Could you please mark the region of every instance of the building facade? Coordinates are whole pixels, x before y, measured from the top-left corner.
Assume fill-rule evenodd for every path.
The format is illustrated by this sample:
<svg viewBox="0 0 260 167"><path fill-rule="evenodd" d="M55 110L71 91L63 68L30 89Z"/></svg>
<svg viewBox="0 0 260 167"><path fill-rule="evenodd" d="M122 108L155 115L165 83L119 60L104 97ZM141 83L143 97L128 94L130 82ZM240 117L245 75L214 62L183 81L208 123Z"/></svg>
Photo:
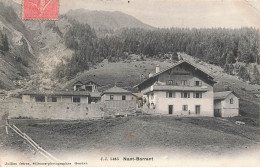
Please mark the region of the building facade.
<svg viewBox="0 0 260 167"><path fill-rule="evenodd" d="M105 104L108 109L116 111L119 113L121 112L125 113L130 111L134 111L136 108L137 102L136 97L133 93L129 91L116 86L113 87L107 90L102 93L101 101Z"/></svg>
<svg viewBox="0 0 260 167"><path fill-rule="evenodd" d="M22 101L25 102L37 102L41 103L44 102L63 103L88 103L89 97L90 96L89 92L81 91L41 91L30 90L22 92Z"/></svg>
<svg viewBox="0 0 260 167"><path fill-rule="evenodd" d="M98 92L98 86L100 86L100 85L90 80L91 81L88 81L84 83L80 81L77 81L77 82L73 84L73 87L74 91L85 91L94 92Z"/></svg>
<svg viewBox="0 0 260 167"><path fill-rule="evenodd" d="M113 87L107 90L102 93L101 101L103 102L108 101L132 101L136 100L136 96L129 91L116 86Z"/></svg>
<svg viewBox="0 0 260 167"><path fill-rule="evenodd" d="M239 114L239 100L238 96L235 92L231 91L227 91L223 92L215 92L214 95L214 116L219 117L229 117L238 116Z"/></svg>
<svg viewBox="0 0 260 167"><path fill-rule="evenodd" d="M157 65L156 69L156 73L152 75L146 80L136 86L143 95L143 110L149 113L176 115L204 116L214 116L214 103L213 86L215 82L213 77L188 61L183 60L164 70L161 71Z"/></svg>
<svg viewBox="0 0 260 167"><path fill-rule="evenodd" d="M73 84L73 90L76 91L82 91L89 92L89 96L90 95L88 99L88 103L96 103L100 101L101 99L101 94L98 89L98 88L100 85L90 80L85 82L84 83L80 81L77 81L77 82Z"/></svg>

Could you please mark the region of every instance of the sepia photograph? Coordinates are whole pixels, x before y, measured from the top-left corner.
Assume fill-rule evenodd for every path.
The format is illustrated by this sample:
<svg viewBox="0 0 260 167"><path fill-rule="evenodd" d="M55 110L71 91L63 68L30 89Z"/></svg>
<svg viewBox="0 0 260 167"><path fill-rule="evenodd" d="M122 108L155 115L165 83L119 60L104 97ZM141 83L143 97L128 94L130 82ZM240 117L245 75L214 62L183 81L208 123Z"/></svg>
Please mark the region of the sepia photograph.
<svg viewBox="0 0 260 167"><path fill-rule="evenodd" d="M164 167L260 167L260 0L0 0L0 167Z"/></svg>

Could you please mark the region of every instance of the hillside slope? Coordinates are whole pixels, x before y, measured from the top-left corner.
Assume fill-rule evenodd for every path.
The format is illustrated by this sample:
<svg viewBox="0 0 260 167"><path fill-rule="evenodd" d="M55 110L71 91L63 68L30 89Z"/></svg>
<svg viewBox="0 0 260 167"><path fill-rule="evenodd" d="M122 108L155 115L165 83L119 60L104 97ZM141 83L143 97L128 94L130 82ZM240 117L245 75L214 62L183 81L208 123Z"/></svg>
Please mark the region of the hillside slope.
<svg viewBox="0 0 260 167"><path fill-rule="evenodd" d="M13 89L20 85L15 82L29 76L37 71L37 55L38 53L37 46L34 41L33 38L21 20L14 11L12 7L5 6L4 4L0 2L0 29L1 33L7 36L8 43L9 49L8 51L0 51L0 88Z"/></svg>
<svg viewBox="0 0 260 167"><path fill-rule="evenodd" d="M155 73L155 66L159 65L161 70L170 66L175 62L170 60L160 61L152 59L147 59L143 61L136 59L137 55L132 55L133 59L131 60L127 60L115 63L111 63L104 61L98 65L93 67L88 71L83 72L78 74L75 79L71 80L64 85L64 88L72 89L71 85L77 81L83 81L92 80L97 83L101 85L100 90L105 90L115 85L115 84L119 86L132 91L137 92L133 87L141 82L148 77L149 73ZM259 119L259 98L256 96L259 94L260 86L258 85L250 84L235 76L230 75L226 74L222 68L214 65L210 64L197 60L190 56L184 53L179 53L183 58L195 64L205 71L207 71L212 74L217 82L214 86L214 92L229 90L233 90L240 96L240 100L241 114L255 119Z"/></svg>

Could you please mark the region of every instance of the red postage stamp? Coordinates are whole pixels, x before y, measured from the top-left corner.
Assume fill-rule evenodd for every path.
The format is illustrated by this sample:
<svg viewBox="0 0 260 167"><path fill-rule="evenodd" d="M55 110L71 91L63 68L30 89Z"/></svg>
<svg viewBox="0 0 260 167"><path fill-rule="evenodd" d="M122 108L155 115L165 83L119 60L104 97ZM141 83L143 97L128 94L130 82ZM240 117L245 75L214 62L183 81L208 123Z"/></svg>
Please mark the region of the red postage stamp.
<svg viewBox="0 0 260 167"><path fill-rule="evenodd" d="M56 20L58 19L59 11L59 0L23 0L23 19L26 19L31 20L29 19L38 20Z"/></svg>

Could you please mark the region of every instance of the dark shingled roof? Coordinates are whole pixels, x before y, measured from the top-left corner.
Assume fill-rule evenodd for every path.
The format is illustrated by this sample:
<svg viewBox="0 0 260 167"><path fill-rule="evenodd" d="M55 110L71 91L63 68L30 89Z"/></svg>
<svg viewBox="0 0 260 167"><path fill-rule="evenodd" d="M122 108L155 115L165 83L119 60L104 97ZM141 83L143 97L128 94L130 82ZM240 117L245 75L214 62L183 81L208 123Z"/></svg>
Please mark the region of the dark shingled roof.
<svg viewBox="0 0 260 167"><path fill-rule="evenodd" d="M236 93L232 91L225 91L223 92L214 92L214 100L222 100L226 98L230 93L232 93L236 96L238 97Z"/></svg>
<svg viewBox="0 0 260 167"><path fill-rule="evenodd" d="M194 64L186 60L182 60L165 69L154 74L150 77L139 84L134 86L134 88L135 88L143 84L149 80L150 80L163 73L181 64L186 63L192 66L200 71L205 74L209 76L212 80L212 82L217 83L214 80L214 78L210 73L203 70L201 68Z"/></svg>
<svg viewBox="0 0 260 167"><path fill-rule="evenodd" d="M93 83L98 86L101 86L99 84L91 80L88 80L87 82L86 80L84 84L87 85L92 82Z"/></svg>
<svg viewBox="0 0 260 167"><path fill-rule="evenodd" d="M43 91L35 90L27 90L20 93L23 95L47 95L52 96L50 95L55 96L55 95L58 96L89 96L89 92L87 91L70 91L72 90L66 91L55 91L47 90Z"/></svg>
<svg viewBox="0 0 260 167"><path fill-rule="evenodd" d="M87 80L85 81L78 81L71 84L69 85L73 86L77 84L80 85L86 85L90 83L91 82L97 85L97 86L101 86L99 84L91 80Z"/></svg>
<svg viewBox="0 0 260 167"><path fill-rule="evenodd" d="M82 85L84 84L80 81L78 81L73 84L74 85Z"/></svg>
<svg viewBox="0 0 260 167"><path fill-rule="evenodd" d="M125 94L133 94L131 92L122 88L118 87L114 86L116 87L113 87L103 92L102 94L114 93L118 94L116 93L120 94L122 93Z"/></svg>
<svg viewBox="0 0 260 167"><path fill-rule="evenodd" d="M90 92L90 97L96 98L100 98L101 97L101 93L99 92Z"/></svg>

